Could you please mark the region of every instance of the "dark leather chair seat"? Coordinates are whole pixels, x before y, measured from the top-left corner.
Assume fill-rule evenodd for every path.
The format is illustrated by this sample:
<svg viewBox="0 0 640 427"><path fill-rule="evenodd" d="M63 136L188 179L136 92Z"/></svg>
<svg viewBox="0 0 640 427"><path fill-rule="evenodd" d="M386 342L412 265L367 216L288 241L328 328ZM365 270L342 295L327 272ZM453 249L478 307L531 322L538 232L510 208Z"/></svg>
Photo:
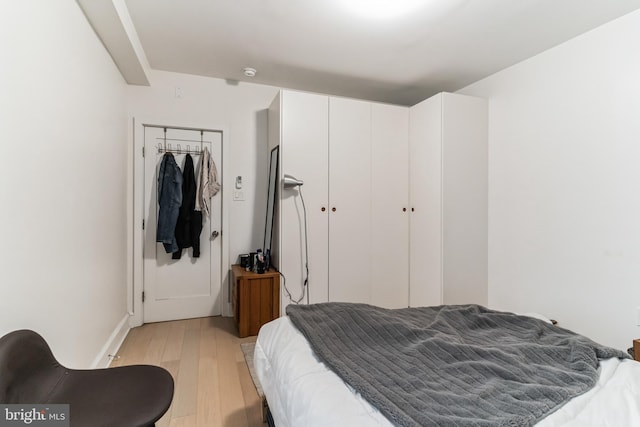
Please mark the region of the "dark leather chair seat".
<svg viewBox="0 0 640 427"><path fill-rule="evenodd" d="M173 378L164 368L148 365L137 365L103 369L85 370L69 369L58 363L45 340L36 332L28 330L20 330L9 333L0 339L0 402L32 404L62 403L70 405L70 426L75 427L107 426L120 427L153 426L169 408L173 397L174 387Z"/></svg>

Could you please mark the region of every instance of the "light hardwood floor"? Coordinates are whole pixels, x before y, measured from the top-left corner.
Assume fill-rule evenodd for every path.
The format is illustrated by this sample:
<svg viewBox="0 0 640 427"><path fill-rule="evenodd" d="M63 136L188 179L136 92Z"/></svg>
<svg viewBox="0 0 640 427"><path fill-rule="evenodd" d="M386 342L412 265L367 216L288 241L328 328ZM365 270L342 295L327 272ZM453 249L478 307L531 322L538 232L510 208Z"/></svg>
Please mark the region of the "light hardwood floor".
<svg viewBox="0 0 640 427"><path fill-rule="evenodd" d="M256 337L238 338L236 328L232 318L218 317L205 318L146 324L130 331L118 353L119 357L112 362L111 367L136 364L151 364L164 367L172 374L175 384L173 403L156 427L263 427L261 403L251 378L240 347L241 343L255 341Z"/></svg>

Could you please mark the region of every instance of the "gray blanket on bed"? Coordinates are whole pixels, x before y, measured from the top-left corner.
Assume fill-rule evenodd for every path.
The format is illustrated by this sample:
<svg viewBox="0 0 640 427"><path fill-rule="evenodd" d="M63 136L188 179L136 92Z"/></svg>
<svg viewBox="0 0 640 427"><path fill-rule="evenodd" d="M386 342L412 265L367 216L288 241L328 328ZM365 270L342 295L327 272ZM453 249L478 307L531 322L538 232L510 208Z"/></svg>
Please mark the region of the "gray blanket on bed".
<svg viewBox="0 0 640 427"><path fill-rule="evenodd" d="M592 389L598 378L598 359L628 357L624 352L602 346L582 336L534 318L490 310L476 305L427 307L389 310L362 304L325 303L312 305L289 305L286 310L292 322L307 337L316 356L397 426L530 426L557 409L570 399Z"/></svg>

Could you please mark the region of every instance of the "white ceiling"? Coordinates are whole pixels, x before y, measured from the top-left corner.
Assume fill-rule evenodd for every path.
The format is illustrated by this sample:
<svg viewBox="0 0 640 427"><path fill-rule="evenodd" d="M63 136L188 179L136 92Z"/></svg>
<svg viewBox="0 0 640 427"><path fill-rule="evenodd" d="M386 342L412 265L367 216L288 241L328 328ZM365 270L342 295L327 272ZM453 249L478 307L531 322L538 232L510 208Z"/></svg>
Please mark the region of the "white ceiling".
<svg viewBox="0 0 640 427"><path fill-rule="evenodd" d="M290 88L408 105L412 105L440 91L454 91L640 7L640 0L370 0L368 10L372 11L373 3L396 3L413 1L415 8L405 15L373 18L355 13L347 7L351 0L124 0L151 68L161 70L266 84ZM243 67L257 68L257 75L251 79L242 74Z"/></svg>

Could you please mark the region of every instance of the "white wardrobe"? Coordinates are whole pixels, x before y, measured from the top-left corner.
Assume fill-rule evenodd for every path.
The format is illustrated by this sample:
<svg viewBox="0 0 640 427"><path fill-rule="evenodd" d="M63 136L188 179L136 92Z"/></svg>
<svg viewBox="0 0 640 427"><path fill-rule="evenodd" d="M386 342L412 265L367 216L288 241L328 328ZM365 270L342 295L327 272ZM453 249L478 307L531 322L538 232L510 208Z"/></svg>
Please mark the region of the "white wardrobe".
<svg viewBox="0 0 640 427"><path fill-rule="evenodd" d="M408 108L330 96L282 90L269 108L269 148L280 145L280 175L288 174L304 181L303 187L292 189L280 188L280 203L278 207L277 249L276 259L294 299L298 300L305 275L305 255L303 198L306 206L309 258L309 299L311 303L329 301L362 302L391 307L406 307L408 303L408 172L406 163L408 156ZM283 294L283 307L288 303L287 295Z"/></svg>
<svg viewBox="0 0 640 427"><path fill-rule="evenodd" d="M331 301L362 302L390 308L440 304L451 294L443 289L454 276L444 273L443 265L455 267L437 246L453 252L458 248L449 244L448 226L459 221L443 223L441 209L452 207L443 193L449 189L460 190L441 174L452 172L464 162L455 162L453 167L444 167L444 153L451 157L453 151L443 148L443 135L449 136L453 131L443 131L446 117L451 113L436 112L432 106L441 102L432 102L412 108L282 89L269 108L269 148L280 146L279 182L286 173L304 181L302 187L285 190L280 183L274 259L294 300L300 299L305 276L304 206L306 205L309 267L309 303ZM485 195L477 194L473 198L485 198L484 229L486 243L486 109L485 105L484 144ZM481 297L478 302L486 303L486 273L483 281L485 290L468 294ZM467 292L457 279L452 281L455 296ZM283 286L282 313L289 300ZM475 140L460 143L459 151L465 143L476 144ZM446 98L451 94L440 94L439 98ZM484 262L486 271L486 244ZM436 124L439 131L431 129Z"/></svg>
<svg viewBox="0 0 640 427"><path fill-rule="evenodd" d="M410 306L476 303L486 305L488 284L488 112L487 101L479 98L448 93L440 93L410 108L409 145L410 195L412 211L410 229Z"/></svg>

